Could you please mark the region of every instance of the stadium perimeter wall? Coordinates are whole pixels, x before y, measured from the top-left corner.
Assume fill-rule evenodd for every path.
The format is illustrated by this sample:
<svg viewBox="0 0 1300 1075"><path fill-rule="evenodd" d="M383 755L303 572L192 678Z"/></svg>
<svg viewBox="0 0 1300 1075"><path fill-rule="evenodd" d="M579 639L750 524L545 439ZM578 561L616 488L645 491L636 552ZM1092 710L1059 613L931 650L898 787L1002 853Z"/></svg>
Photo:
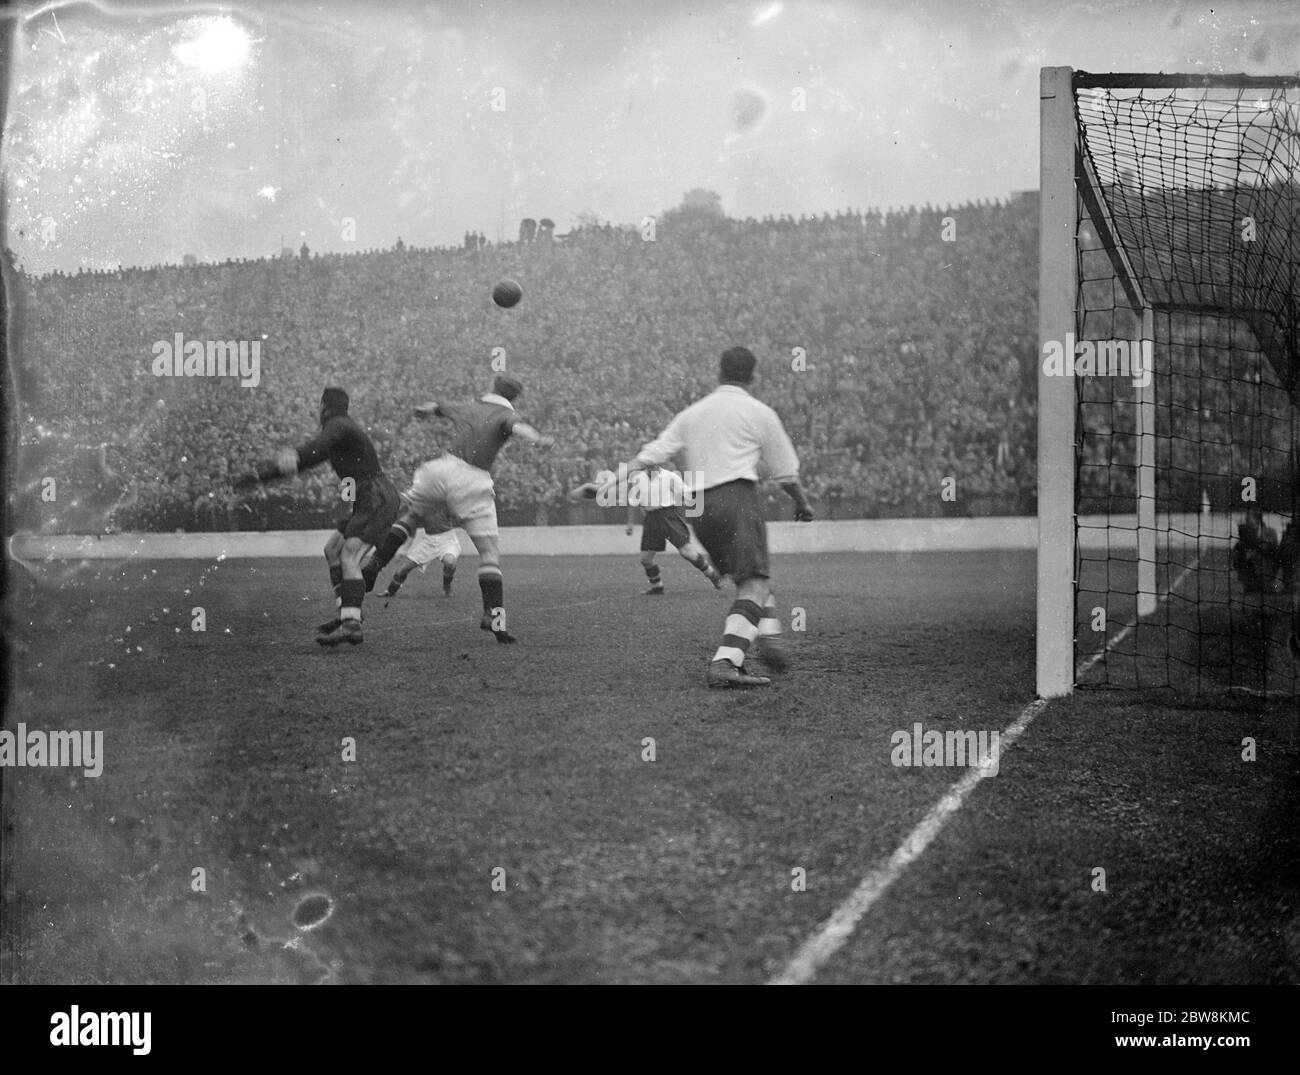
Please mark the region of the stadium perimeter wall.
<svg viewBox="0 0 1300 1075"><path fill-rule="evenodd" d="M770 547L773 553L1000 551L1035 549L1039 532L1036 517L993 517L985 518L870 520L832 520L803 524L783 522L769 524ZM330 530L196 533L129 533L106 535L15 535L10 541L10 555L17 560L121 559L318 557ZM506 555L635 555L639 545L639 532L627 537L621 525L501 528L501 547ZM1198 541L1231 540L1235 518L1227 515L1171 515L1157 518L1158 542L1179 547L1195 546ZM1136 545L1136 517L1079 518L1081 543L1085 549L1118 549ZM474 553L467 536L457 531L467 554Z"/></svg>

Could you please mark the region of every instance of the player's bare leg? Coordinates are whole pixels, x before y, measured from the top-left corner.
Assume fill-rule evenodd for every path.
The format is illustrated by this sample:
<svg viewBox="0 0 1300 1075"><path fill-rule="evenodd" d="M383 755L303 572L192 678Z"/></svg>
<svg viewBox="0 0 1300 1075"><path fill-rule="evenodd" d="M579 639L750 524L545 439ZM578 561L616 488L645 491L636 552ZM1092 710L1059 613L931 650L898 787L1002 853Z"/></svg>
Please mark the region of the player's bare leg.
<svg viewBox="0 0 1300 1075"><path fill-rule="evenodd" d="M331 534L324 548L324 553L328 566L330 582L336 604L336 615L333 619L320 625L317 630L322 633L328 633L337 629L341 622L337 614L337 610L341 603L341 594L343 577L342 570L342 551L345 537L336 529Z"/></svg>
<svg viewBox="0 0 1300 1075"><path fill-rule="evenodd" d="M366 590L366 586L362 576L362 562L370 546L359 537L347 537L344 541L341 554L343 578L341 587L340 626L334 631L324 635L319 635L317 640L323 646L333 647L345 642L354 645L363 641L361 627L361 608Z"/></svg>
<svg viewBox="0 0 1300 1075"><path fill-rule="evenodd" d="M492 632L500 644L517 642L516 638L509 633L506 622L503 593L503 578L499 563L500 555L497 535L476 534L470 531L469 535L479 553L480 561L478 579L482 595L484 613L480 623L482 629Z"/></svg>
<svg viewBox="0 0 1300 1075"><path fill-rule="evenodd" d="M640 561L649 583L649 588L644 591L644 595L663 595L665 591L661 571L655 561L656 554L652 551L641 551Z"/></svg>
<svg viewBox="0 0 1300 1075"><path fill-rule="evenodd" d="M721 589L723 577L709 558L704 548L693 538L677 548L680 555L705 575L716 589Z"/></svg>
<svg viewBox="0 0 1300 1075"><path fill-rule="evenodd" d="M456 555L446 554L442 559L442 586L444 595L450 598L452 585L455 575L458 559Z"/></svg>
<svg viewBox="0 0 1300 1075"><path fill-rule="evenodd" d="M737 582L737 596L726 617L722 641L709 666L706 678L707 685L712 688L732 688L768 686L771 682L770 677L753 675L744 671L743 667L750 648L759 634L759 628L770 593L768 579L752 577Z"/></svg>

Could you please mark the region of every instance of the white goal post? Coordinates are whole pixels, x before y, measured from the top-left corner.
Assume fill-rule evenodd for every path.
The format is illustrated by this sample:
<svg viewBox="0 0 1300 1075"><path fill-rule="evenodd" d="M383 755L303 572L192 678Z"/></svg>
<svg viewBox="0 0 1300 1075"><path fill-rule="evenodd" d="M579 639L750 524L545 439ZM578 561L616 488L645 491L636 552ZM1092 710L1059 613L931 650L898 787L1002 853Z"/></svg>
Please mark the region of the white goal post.
<svg viewBox="0 0 1300 1075"><path fill-rule="evenodd" d="M1153 340L1152 313L1107 215L1079 146L1072 67L1043 68L1040 77L1040 221L1038 367L1038 517L1036 694L1044 699L1069 694L1075 682L1075 536L1076 398L1073 378L1047 375L1042 357L1049 341L1063 341L1075 333L1078 278L1076 236L1081 198L1117 260L1117 273L1134 309L1141 314L1142 340ZM1138 579L1137 614L1144 617L1156 609L1156 540L1154 383L1139 388L1137 432L1139 459L1136 502Z"/></svg>
<svg viewBox="0 0 1300 1075"><path fill-rule="evenodd" d="M1048 341L1061 340L1075 325L1077 276L1075 233L1077 218L1076 161L1078 150L1071 67L1043 68L1040 85L1040 192L1037 463L1039 537L1037 559L1036 693L1045 699L1070 693L1074 682L1075 558L1074 548L1076 404L1074 386L1069 378L1047 376L1041 357Z"/></svg>

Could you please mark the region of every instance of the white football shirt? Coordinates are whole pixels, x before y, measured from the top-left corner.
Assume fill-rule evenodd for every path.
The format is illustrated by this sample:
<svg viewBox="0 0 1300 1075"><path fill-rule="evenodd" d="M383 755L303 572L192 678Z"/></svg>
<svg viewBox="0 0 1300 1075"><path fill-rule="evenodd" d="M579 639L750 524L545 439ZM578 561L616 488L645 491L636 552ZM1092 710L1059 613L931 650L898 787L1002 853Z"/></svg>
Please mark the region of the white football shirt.
<svg viewBox="0 0 1300 1075"><path fill-rule="evenodd" d="M597 490L597 499L602 503L615 499L618 504L640 507L650 511L668 507L682 507L684 503L685 485L680 475L670 469L660 468L653 472L638 471L626 476L622 482L616 475L606 482Z"/></svg>
<svg viewBox="0 0 1300 1075"><path fill-rule="evenodd" d="M699 477L701 491L735 480L758 481L760 461L777 482L788 482L798 478L799 462L792 443L775 411L752 396L740 385L722 384L709 394L676 415L658 438L643 447L637 458L645 465L665 462L680 452L684 457L686 470Z"/></svg>

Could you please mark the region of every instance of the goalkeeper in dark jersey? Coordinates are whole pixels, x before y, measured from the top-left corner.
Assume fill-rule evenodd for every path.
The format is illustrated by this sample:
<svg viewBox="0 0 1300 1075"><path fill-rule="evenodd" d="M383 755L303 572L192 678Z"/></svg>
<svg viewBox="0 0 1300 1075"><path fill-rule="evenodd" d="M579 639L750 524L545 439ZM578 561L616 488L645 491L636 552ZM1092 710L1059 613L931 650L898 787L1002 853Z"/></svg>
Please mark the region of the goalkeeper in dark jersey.
<svg viewBox="0 0 1300 1075"><path fill-rule="evenodd" d="M483 604L482 629L491 631L500 644L517 641L506 627L494 486L490 471L500 450L512 436L544 448L554 443L520 418L512 403L523 391L519 382L501 374L494 379L493 391L470 403L426 403L414 409L418 418L445 418L453 424L451 450L436 456L417 468L410 488L402 496L403 510L363 571L367 591L373 589L376 577L420 526L430 531L443 509L469 535L479 554L478 578Z"/></svg>
<svg viewBox="0 0 1300 1075"><path fill-rule="evenodd" d="M394 485L381 469L372 439L348 413L349 397L341 387L326 387L320 401L320 432L298 449L285 448L234 483L235 490L247 490L260 483L290 477L328 461L344 484L343 497L352 500L352 513L339 523L324 549L339 616L319 629L317 642L331 648L342 643L362 643L361 608L366 590L361 564L367 551L385 537L398 514L401 500Z"/></svg>

